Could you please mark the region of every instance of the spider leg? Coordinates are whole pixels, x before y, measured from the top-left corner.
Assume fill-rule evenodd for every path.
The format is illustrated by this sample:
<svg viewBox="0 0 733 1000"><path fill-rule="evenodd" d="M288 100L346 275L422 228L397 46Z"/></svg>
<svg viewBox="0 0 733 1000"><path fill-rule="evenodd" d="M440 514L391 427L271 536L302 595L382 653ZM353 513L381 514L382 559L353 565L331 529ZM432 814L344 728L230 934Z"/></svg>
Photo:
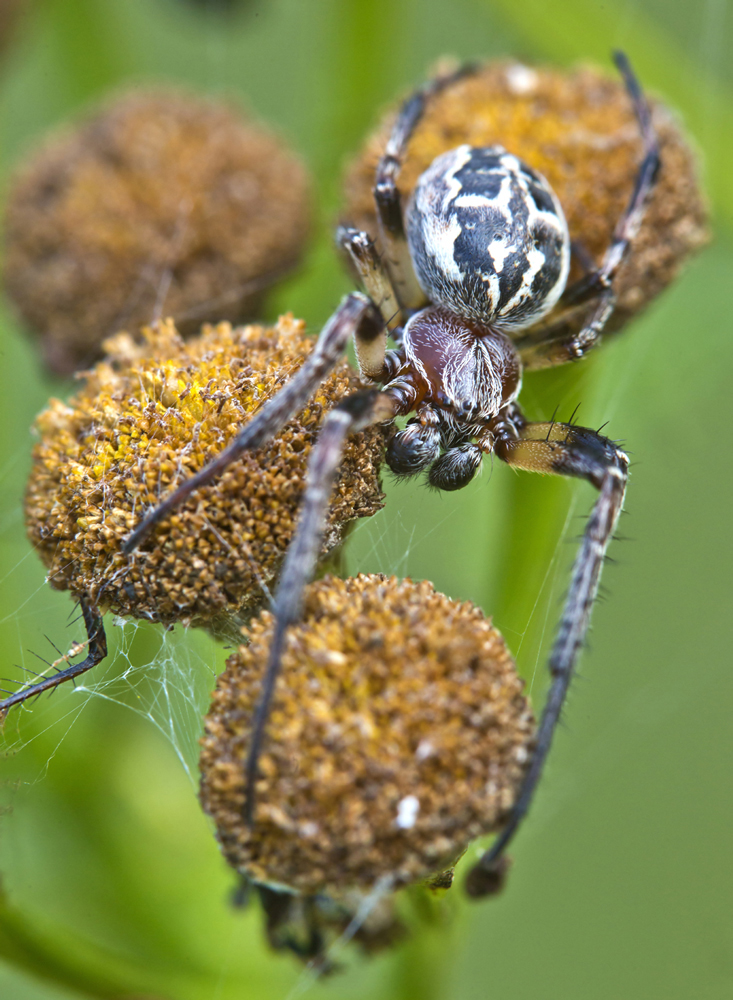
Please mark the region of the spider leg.
<svg viewBox="0 0 733 1000"><path fill-rule="evenodd" d="M333 369L344 351L349 337L353 335L359 349L368 352L370 344L384 336L383 321L370 299L360 293L353 293L345 297L322 331L311 353L298 371L283 388L267 401L252 419L223 451L197 473L184 481L156 507L147 514L123 544L123 551L128 554L134 551L156 525L189 497L195 491L218 477L245 451L259 448L274 436L305 404L312 394Z"/></svg>
<svg viewBox="0 0 733 1000"><path fill-rule="evenodd" d="M262 686L262 694L255 712L245 771L246 778L244 816L248 825L253 826L258 762L273 693L279 672L288 627L300 618L303 592L313 573L323 538L329 501L347 436L372 424L389 420L396 416L399 406L392 395L374 390L366 390L349 397L328 413L310 458L305 491L295 536L287 552L273 604L275 626Z"/></svg>
<svg viewBox="0 0 733 1000"><path fill-rule="evenodd" d="M46 691L51 690L68 680L72 680L96 666L107 654L107 643L102 616L94 605L81 598L80 604L87 634L87 655L83 660L19 690L0 702L0 716L8 709Z"/></svg>
<svg viewBox="0 0 733 1000"><path fill-rule="evenodd" d="M548 327L546 337L525 347L519 343L523 364L528 369L552 366L579 359L598 343L604 327L615 306L614 280L639 229L661 165L659 146L651 118L651 111L625 54L617 51L614 55L614 61L623 78L639 124L643 146L643 154L632 194L626 209L618 222L610 245L599 268L587 275L565 290L561 302L565 308ZM562 325L564 313L568 315L590 300L596 302L593 309L581 330L568 337L556 336L557 328Z"/></svg>
<svg viewBox="0 0 733 1000"><path fill-rule="evenodd" d="M415 92L404 101L399 111L376 172L374 194L381 240L384 247L388 268L397 297L403 309L414 310L425 304L425 296L416 279L412 265L404 227L400 192L397 186L397 180L408 143L424 112L429 99L451 84L476 71L477 64L467 64L452 73L437 76Z"/></svg>
<svg viewBox="0 0 733 1000"><path fill-rule="evenodd" d="M389 276L377 251L374 242L367 233L350 227L340 226L336 232L336 243L347 252L368 295L379 308L388 329L392 330L399 325L401 318L401 310Z"/></svg>
<svg viewBox="0 0 733 1000"><path fill-rule="evenodd" d="M508 821L494 843L469 873L466 891L475 897L487 894L495 883L504 852L528 810L543 769L573 674L577 658L585 638L606 552L623 504L627 480L628 458L613 442L589 429L558 423L525 423L514 405L509 421L497 421L495 448L498 457L514 467L532 471L578 477L591 482L600 492L589 517L575 562L558 630L549 659L551 684L538 730L536 747Z"/></svg>

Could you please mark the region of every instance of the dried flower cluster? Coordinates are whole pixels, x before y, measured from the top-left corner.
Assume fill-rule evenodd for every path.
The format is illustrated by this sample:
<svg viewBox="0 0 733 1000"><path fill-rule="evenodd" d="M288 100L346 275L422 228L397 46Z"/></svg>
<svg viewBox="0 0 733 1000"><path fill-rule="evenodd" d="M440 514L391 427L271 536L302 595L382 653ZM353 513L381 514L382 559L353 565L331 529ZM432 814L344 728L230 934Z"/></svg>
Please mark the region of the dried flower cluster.
<svg viewBox="0 0 733 1000"><path fill-rule="evenodd" d="M431 99L411 141L398 185L406 201L420 175L439 154L467 143L474 146L500 144L546 176L563 206L575 252L569 282L582 277L581 260L586 259L587 270L600 262L633 190L641 149L639 130L624 83L587 68L567 72L503 61L490 63ZM653 101L653 119L661 147L662 169L632 252L619 271L617 303L606 330L618 329L671 282L687 256L707 240L705 207L698 184L695 158L672 114L658 101ZM346 180L346 203L343 220L376 236L377 228L372 191L376 164L383 150L395 115L389 114L352 166ZM587 310L579 310L578 329Z"/></svg>
<svg viewBox="0 0 733 1000"><path fill-rule="evenodd" d="M370 889L385 875L394 887L426 878L451 866L475 837L500 827L510 808L532 747L534 724L514 664L499 633L476 607L437 594L430 583L363 575L346 581L328 577L307 589L303 622L290 630L261 764L254 829L243 823L244 762L272 630L272 614L264 611L244 632L246 643L231 657L215 691L202 744L202 803L215 822L223 851L230 864L260 883L285 885L308 895L326 891L337 899L351 888Z"/></svg>
<svg viewBox="0 0 733 1000"><path fill-rule="evenodd" d="M38 442L26 497L26 518L29 537L47 566L50 585L87 597L102 609L143 619L214 625L219 617L252 611L262 600L262 584L271 585L294 531L308 459L323 413L353 389L355 377L344 361L307 406L266 448L242 456L217 482L200 490L167 521L163 522L132 558L121 554L120 544L144 512L184 478L197 471L232 440L244 422L293 374L313 346L302 322L286 315L273 327L252 326L234 329L227 323L205 328L199 337L183 342L170 322L148 331L142 347L123 334L109 341L110 356L87 374L84 387L67 404L54 399L37 420ZM348 521L374 513L383 504L378 474L383 452L383 433L372 428L349 440L332 503L324 554L338 545Z"/></svg>
<svg viewBox="0 0 733 1000"><path fill-rule="evenodd" d="M27 324L39 335L45 360L57 372L69 372L98 360L103 340L121 329L135 330L161 316L172 316L185 334L196 332L203 320L238 320L256 314L265 289L297 263L309 228L308 182L303 166L270 132L227 105L173 92L141 92L125 95L81 125L54 137L18 172L9 195L6 223L5 286Z"/></svg>

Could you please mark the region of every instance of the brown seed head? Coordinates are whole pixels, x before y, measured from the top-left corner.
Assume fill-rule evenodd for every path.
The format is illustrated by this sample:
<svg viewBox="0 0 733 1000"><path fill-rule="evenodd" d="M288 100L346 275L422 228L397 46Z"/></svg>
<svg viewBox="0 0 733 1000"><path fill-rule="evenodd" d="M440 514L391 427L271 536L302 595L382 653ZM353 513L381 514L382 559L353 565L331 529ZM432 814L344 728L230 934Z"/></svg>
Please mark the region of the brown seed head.
<svg viewBox="0 0 733 1000"><path fill-rule="evenodd" d="M159 525L136 553L128 557L120 552L121 543L146 510L222 450L258 408L294 373L312 348L303 323L286 315L272 328L257 326L233 329L228 323L204 328L200 336L183 343L171 321L145 332L147 343L139 347L124 333L109 341L110 357L87 374L84 388L66 404L54 399L35 424L39 437L26 497L26 519L29 536L46 564L50 585L89 598L105 610L154 621L217 625L217 620L240 612L245 616L262 601L262 584L272 585L293 534L308 460L324 412L355 387L355 377L345 361L323 385L309 404L269 445L240 457L217 482L200 489L178 510ZM375 427L349 439L332 500L323 554L337 546L348 521L374 513L383 504L378 475L384 447L383 432Z"/></svg>
<svg viewBox="0 0 733 1000"><path fill-rule="evenodd" d="M465 143L475 146L500 144L542 173L559 197L567 219L572 242L598 265L632 193L642 149L639 130L628 95L621 80L609 78L590 68L567 71L530 67L504 61L487 64L481 71L454 84L428 102L427 112L414 133L398 182L405 204L420 175L439 154ZM652 101L653 119L661 148L662 168L631 255L618 272L618 302L606 330L618 329L672 281L684 259L707 240L705 207L698 185L695 157L672 114L659 101ZM372 192L375 170L395 116L391 111L351 167L346 177L344 221L377 236ZM569 282L582 276L578 253L574 255ZM578 329L588 309L582 309L577 320Z"/></svg>
<svg viewBox="0 0 733 1000"><path fill-rule="evenodd" d="M27 324L40 335L45 359L56 372L69 372L98 360L103 340L120 329L136 329L162 315L173 316L184 334L195 333L203 320L238 320L256 313L264 290L297 263L309 228L308 183L303 165L268 131L228 105L173 92L142 92L125 95L78 127L56 135L17 174L9 196L6 223L6 286Z"/></svg>
<svg viewBox="0 0 733 1000"><path fill-rule="evenodd" d="M232 656L217 684L202 741L202 804L215 821L223 851L230 864L259 882L284 884L306 894L327 891L338 898L351 888L369 889L384 875L396 886L425 878L450 866L475 837L501 826L513 801L532 747L534 724L511 658L502 639L479 609L435 592L431 583L363 575L346 581L328 577L308 588L303 622L290 630L261 762L254 830L244 824L244 762L272 631L273 616L265 611L243 632L248 643Z"/></svg>

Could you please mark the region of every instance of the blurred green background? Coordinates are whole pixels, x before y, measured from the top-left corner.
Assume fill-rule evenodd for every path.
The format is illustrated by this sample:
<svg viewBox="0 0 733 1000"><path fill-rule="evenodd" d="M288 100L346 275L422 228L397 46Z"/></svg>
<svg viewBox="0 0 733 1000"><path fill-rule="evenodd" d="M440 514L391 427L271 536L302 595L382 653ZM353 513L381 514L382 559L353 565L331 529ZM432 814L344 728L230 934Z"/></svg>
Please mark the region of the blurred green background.
<svg viewBox="0 0 733 1000"><path fill-rule="evenodd" d="M178 81L206 93L234 93L280 130L308 161L317 180L321 227L305 268L270 300L269 314L291 308L316 330L349 285L332 252L329 232L344 162L390 97L421 80L435 58L507 55L566 64L589 59L608 67L611 47L625 48L645 85L679 110L702 153L714 220L714 241L647 315L577 368L528 378L522 398L532 417L566 416L581 402L580 421L624 440L634 462L625 518L604 580L609 596L596 609L591 640L536 804L513 849L515 864L506 894L481 904L463 902L459 884L452 894L453 921L427 928L405 947L371 961L347 953L341 976L315 984L289 959L264 949L256 911L234 911L227 902L232 880L197 804L192 770L200 705L226 655L203 637L141 628L111 628L123 650L89 681L93 693L63 689L7 720L0 823L0 996L21 1000L142 997L200 1000L281 998L306 992L315 998L431 998L715 1000L733 996L732 712L730 395L733 354L733 14L728 0L451 0L251 0L228 17L176 0L39 0L31 4L0 67L0 169L3 179L45 131L110 89L150 80ZM538 705L545 689L544 664L577 535L594 496L589 488L522 475L487 462L481 477L459 494L435 496L419 486L387 484L388 508L357 531L349 551L349 567L426 577L452 596L473 599L493 614L515 652ZM25 540L20 503L29 462L31 421L48 397L71 389L43 374L7 308L2 311L0 676L51 652L44 635L66 649L79 630L69 625L71 599L45 587L43 569Z"/></svg>

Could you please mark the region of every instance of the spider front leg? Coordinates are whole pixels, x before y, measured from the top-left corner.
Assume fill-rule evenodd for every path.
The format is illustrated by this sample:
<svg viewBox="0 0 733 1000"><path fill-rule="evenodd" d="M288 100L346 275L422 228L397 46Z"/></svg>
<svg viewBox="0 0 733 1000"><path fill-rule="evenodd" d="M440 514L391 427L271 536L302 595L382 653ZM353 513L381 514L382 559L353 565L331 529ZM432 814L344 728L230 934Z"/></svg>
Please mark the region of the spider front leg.
<svg viewBox="0 0 733 1000"><path fill-rule="evenodd" d="M246 450L259 448L279 432L292 417L303 407L336 365L352 335L362 353L369 354L370 350L384 361L384 322L370 299L356 292L346 297L324 328L313 349L300 368L285 386L264 403L254 417L240 432L231 444L198 473L186 480L161 503L154 507L122 544L122 551L129 555L159 522L172 512L197 489L215 479ZM74 645L74 654L79 653L87 646L87 654L84 659L19 690L0 702L0 712L79 676L96 665L106 656L107 648L101 613L83 595L80 602L87 632L87 643ZM71 660L71 655L66 655L52 667ZM77 592L89 593L83 588L77 588Z"/></svg>
<svg viewBox="0 0 733 1000"><path fill-rule="evenodd" d="M96 607L82 597L80 605L87 635L87 642L83 645L75 645L73 652L58 660L54 666L63 661L67 662L74 655L81 652L86 644L87 654L84 659L17 691L0 702L0 717L8 709L46 691L51 690L66 681L73 680L93 668L107 656L107 643L102 616Z"/></svg>
<svg viewBox="0 0 733 1000"><path fill-rule="evenodd" d="M548 324L539 341L531 337L525 347L520 340L518 344L524 367L530 369L548 367L579 359L598 343L603 330L615 306L614 282L620 266L628 255L631 243L638 232L661 165L658 141L651 119L651 111L625 53L614 52L614 61L622 76L633 105L640 129L643 146L643 154L632 194L626 209L616 226L611 243L599 268L566 289L560 301L562 311ZM566 336L561 332L580 306L589 302L595 302L592 312L580 331Z"/></svg>
<svg viewBox="0 0 733 1000"><path fill-rule="evenodd" d="M350 227L340 226L336 232L336 242L349 256L363 286L371 299L379 309L387 327L392 332L401 322L401 309L390 279L373 242L368 233ZM379 378L380 371L376 371L376 367L373 363L371 367L377 374L368 374L364 367L369 367L371 359L365 359L357 358L363 373L374 379Z"/></svg>
<svg viewBox="0 0 733 1000"><path fill-rule="evenodd" d="M288 627L300 618L303 590L313 575L323 538L329 501L347 436L372 424L391 420L398 412L399 406L393 395L375 390L368 390L349 397L328 413L319 438L310 458L305 492L295 536L286 555L272 609L276 622L262 686L262 694L255 713L245 769L246 777L244 819L249 826L253 826L258 762L271 702L280 668Z"/></svg>
<svg viewBox="0 0 733 1000"><path fill-rule="evenodd" d="M486 895L495 889L505 850L515 834L530 805L547 757L572 677L579 652L584 642L606 552L622 508L627 480L628 458L612 441L589 429L558 423L526 423L517 407L513 406L497 419L492 429L495 435L494 449L497 456L514 467L530 471L578 477L591 482L600 492L589 517L574 567L557 634L549 659L549 668L552 680L537 734L537 744L518 796L505 826L495 842L469 873L466 890L473 896Z"/></svg>

